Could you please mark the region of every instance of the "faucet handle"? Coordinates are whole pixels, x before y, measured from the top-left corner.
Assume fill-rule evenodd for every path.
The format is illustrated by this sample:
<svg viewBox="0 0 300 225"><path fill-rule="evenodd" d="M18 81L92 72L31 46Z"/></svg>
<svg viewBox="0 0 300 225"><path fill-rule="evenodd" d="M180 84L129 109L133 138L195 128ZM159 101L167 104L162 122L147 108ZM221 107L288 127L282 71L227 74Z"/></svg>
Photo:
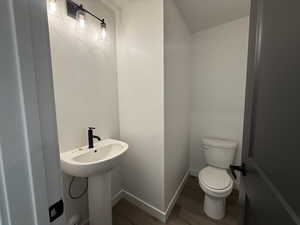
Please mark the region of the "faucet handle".
<svg viewBox="0 0 300 225"><path fill-rule="evenodd" d="M88 127L89 130L95 130L97 128L92 127Z"/></svg>

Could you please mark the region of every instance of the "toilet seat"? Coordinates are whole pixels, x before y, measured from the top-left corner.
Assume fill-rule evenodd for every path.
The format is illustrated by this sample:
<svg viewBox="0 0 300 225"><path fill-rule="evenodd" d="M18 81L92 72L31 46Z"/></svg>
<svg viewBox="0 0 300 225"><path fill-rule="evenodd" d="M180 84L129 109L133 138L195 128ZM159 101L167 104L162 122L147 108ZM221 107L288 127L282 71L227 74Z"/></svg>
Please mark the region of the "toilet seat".
<svg viewBox="0 0 300 225"><path fill-rule="evenodd" d="M199 183L202 188L206 193L215 197L224 197L228 196L231 192L233 187L233 182L231 178L228 174L226 170L213 167L209 166L206 167L199 172Z"/></svg>
<svg viewBox="0 0 300 225"><path fill-rule="evenodd" d="M226 170L213 167L209 166L208 166L199 172L199 179L203 181L203 183L209 187L209 188L217 190L222 190L226 189L230 185L232 181Z"/></svg>

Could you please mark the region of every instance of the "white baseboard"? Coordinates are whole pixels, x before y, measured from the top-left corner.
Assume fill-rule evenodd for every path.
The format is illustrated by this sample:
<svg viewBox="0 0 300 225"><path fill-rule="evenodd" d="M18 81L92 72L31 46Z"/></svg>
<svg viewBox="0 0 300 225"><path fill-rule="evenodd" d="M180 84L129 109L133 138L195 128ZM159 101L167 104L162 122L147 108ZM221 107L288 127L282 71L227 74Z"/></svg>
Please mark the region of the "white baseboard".
<svg viewBox="0 0 300 225"><path fill-rule="evenodd" d="M237 179L234 183L233 189L240 191L239 190L240 188L240 184L238 180Z"/></svg>
<svg viewBox="0 0 300 225"><path fill-rule="evenodd" d="M154 217L163 222L165 221L165 212L164 212L160 210L148 203L136 196L124 190L124 198L131 203L144 211Z"/></svg>
<svg viewBox="0 0 300 225"><path fill-rule="evenodd" d="M120 191L112 197L112 207L114 207L124 196L124 191L122 190Z"/></svg>
<svg viewBox="0 0 300 225"><path fill-rule="evenodd" d="M167 208L166 211L162 211L132 194L124 190L124 198L126 199L133 204L146 212L157 219L164 223L166 223L166 222L174 207L176 203L176 202L180 195L183 189L185 183L190 173L189 169L184 176L173 196L169 203Z"/></svg>
<svg viewBox="0 0 300 225"><path fill-rule="evenodd" d="M166 223L166 222L174 207L183 189L185 183L189 175L193 175L192 171L188 170L184 176L173 196L169 203L167 208L166 211L164 211L160 210L148 203L136 196L130 193L125 190L122 190L112 197L112 206L114 206L123 198L124 198L131 203L144 211L150 215L164 223ZM87 225L88 223L88 219L81 223L81 225Z"/></svg>
<svg viewBox="0 0 300 225"><path fill-rule="evenodd" d="M168 205L167 209L165 213L165 221L163 222L166 222L174 207L183 189L185 183L187 179L190 174L190 173L189 169L184 176L181 182L173 196Z"/></svg>
<svg viewBox="0 0 300 225"><path fill-rule="evenodd" d="M191 169L190 171L190 175L194 177L198 177L199 171L195 169Z"/></svg>

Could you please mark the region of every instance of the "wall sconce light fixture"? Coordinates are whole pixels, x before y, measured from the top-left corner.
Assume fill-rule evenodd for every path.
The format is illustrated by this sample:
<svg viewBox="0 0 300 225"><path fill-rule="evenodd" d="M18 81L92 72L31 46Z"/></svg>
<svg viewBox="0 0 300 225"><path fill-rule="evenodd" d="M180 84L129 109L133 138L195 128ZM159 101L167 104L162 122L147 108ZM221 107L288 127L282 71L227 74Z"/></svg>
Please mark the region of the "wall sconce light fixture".
<svg viewBox="0 0 300 225"><path fill-rule="evenodd" d="M48 5L49 9L51 12L55 12L56 10L56 0L49 0Z"/></svg>
<svg viewBox="0 0 300 225"><path fill-rule="evenodd" d="M80 10L77 10L76 14L76 18L78 21L81 27L84 27L86 18L85 19L85 14L84 10L78 9Z"/></svg>
<svg viewBox="0 0 300 225"><path fill-rule="evenodd" d="M106 23L104 22L104 18L102 23L101 21L100 28L101 28L100 32L101 38L103 40L105 40L106 36Z"/></svg>
<svg viewBox="0 0 300 225"><path fill-rule="evenodd" d="M67 15L79 21L80 26L84 27L86 18L86 14L88 14L93 17L100 21L100 32L101 38L103 41L106 37L106 24L104 19L101 19L94 14L89 11L82 6L84 5L79 5L74 2L71 0L66 0L67 11Z"/></svg>

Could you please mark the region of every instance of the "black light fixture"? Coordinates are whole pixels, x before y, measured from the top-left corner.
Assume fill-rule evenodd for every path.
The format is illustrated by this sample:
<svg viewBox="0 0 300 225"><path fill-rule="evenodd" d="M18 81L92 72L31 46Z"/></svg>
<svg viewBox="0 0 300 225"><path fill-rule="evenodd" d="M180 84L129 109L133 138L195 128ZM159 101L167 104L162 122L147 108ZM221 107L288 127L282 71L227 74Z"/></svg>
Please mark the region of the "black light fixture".
<svg viewBox="0 0 300 225"><path fill-rule="evenodd" d="M67 11L67 15L79 21L80 26L84 26L85 24L85 15L88 14L100 21L100 35L102 40L104 40L106 36L106 24L104 19L101 19L91 12L84 8L82 4L80 5L76 4L74 1L70 0L66 0Z"/></svg>

